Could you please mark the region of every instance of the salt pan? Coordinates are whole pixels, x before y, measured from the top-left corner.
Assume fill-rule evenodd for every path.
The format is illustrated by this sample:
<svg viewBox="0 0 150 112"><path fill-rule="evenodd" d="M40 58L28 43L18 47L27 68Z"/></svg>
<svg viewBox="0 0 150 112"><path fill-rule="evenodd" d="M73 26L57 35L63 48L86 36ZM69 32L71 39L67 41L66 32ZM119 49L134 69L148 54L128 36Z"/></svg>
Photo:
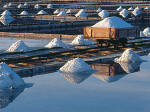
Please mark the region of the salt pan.
<svg viewBox="0 0 150 112"><path fill-rule="evenodd" d="M106 18L103 20L99 22L92 26L93 27L107 28L125 28L134 27L128 23L120 18L118 17L112 16L114 17L110 17Z"/></svg>
<svg viewBox="0 0 150 112"><path fill-rule="evenodd" d="M109 16L109 12L105 10L103 10L97 14L102 18L105 18Z"/></svg>
<svg viewBox="0 0 150 112"><path fill-rule="evenodd" d="M28 46L21 40L18 40L18 41L12 44L7 51L10 52L16 52L25 51L29 51L30 50Z"/></svg>
<svg viewBox="0 0 150 112"><path fill-rule="evenodd" d="M50 44L49 42L48 45L44 46L48 48L60 47L64 48L69 47L67 45L62 42L59 38L53 38L55 39L51 40Z"/></svg>
<svg viewBox="0 0 150 112"><path fill-rule="evenodd" d="M140 55L137 55L132 49L129 49L125 50L121 56L122 57L117 58L116 57L114 61L117 62L131 63L142 62L142 59L138 56Z"/></svg>

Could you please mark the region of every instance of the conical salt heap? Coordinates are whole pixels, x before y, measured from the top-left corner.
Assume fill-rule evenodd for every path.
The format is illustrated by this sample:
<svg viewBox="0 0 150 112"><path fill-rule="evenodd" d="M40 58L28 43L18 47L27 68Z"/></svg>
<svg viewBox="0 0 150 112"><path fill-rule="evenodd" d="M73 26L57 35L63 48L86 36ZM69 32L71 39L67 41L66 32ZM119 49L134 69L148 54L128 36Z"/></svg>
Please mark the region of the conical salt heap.
<svg viewBox="0 0 150 112"><path fill-rule="evenodd" d="M89 71L89 72L94 70L86 63L80 58L75 58L75 59L68 61L64 66L59 69L61 72L66 73L78 73L83 72L81 73L85 72Z"/></svg>
<svg viewBox="0 0 150 112"><path fill-rule="evenodd" d="M0 21L3 25L7 25L11 23L11 22L15 20L14 18L9 15L5 14L7 15L3 15L0 17Z"/></svg>
<svg viewBox="0 0 150 112"><path fill-rule="evenodd" d="M10 11L9 10L5 10L1 15L10 15L8 16L12 15Z"/></svg>
<svg viewBox="0 0 150 112"><path fill-rule="evenodd" d="M113 61L118 62L131 63L142 62L142 59L138 56L140 55L137 55L132 49L128 49L124 51L120 58L115 58L115 60Z"/></svg>
<svg viewBox="0 0 150 112"><path fill-rule="evenodd" d="M33 7L36 9L40 9L42 7L38 4L37 4Z"/></svg>
<svg viewBox="0 0 150 112"><path fill-rule="evenodd" d="M0 88L2 89L17 88L23 87L25 84L23 80L23 79L20 78L8 65L4 63L0 63Z"/></svg>
<svg viewBox="0 0 150 112"><path fill-rule="evenodd" d="M11 7L7 4L2 7L4 8L9 8Z"/></svg>
<svg viewBox="0 0 150 112"><path fill-rule="evenodd" d="M86 12L82 9L74 16L79 17L87 17L87 16Z"/></svg>
<svg viewBox="0 0 150 112"><path fill-rule="evenodd" d="M69 14L73 14L74 12L74 11L70 9L65 13Z"/></svg>
<svg viewBox="0 0 150 112"><path fill-rule="evenodd" d="M150 37L150 27L145 28L143 31L143 35L144 33L145 37Z"/></svg>
<svg viewBox="0 0 150 112"><path fill-rule="evenodd" d="M97 14L102 18L105 18L109 16L109 12L105 10L103 10Z"/></svg>
<svg viewBox="0 0 150 112"><path fill-rule="evenodd" d="M116 10L120 12L120 11L124 10L123 9L121 5L120 7L116 9Z"/></svg>
<svg viewBox="0 0 150 112"><path fill-rule="evenodd" d="M133 27L133 26L125 21L118 17L112 16L114 17L110 17L106 18L103 20L99 22L92 26L92 27L105 28L126 28Z"/></svg>
<svg viewBox="0 0 150 112"><path fill-rule="evenodd" d="M16 7L19 8L24 8L26 7L22 4L20 4Z"/></svg>
<svg viewBox="0 0 150 112"><path fill-rule="evenodd" d="M55 14L59 14L60 12L60 10L58 9L53 12Z"/></svg>
<svg viewBox="0 0 150 112"><path fill-rule="evenodd" d="M26 11L22 11L20 14L21 15L23 15L26 16L30 14Z"/></svg>
<svg viewBox="0 0 150 112"><path fill-rule="evenodd" d="M50 43L47 43L49 44L44 47L51 48L60 47L64 48L69 47L58 38L54 38L53 41L52 39Z"/></svg>
<svg viewBox="0 0 150 112"><path fill-rule="evenodd" d="M98 13L102 11L103 10L99 7L96 12Z"/></svg>
<svg viewBox="0 0 150 112"><path fill-rule="evenodd" d="M68 15L65 11L61 11L57 16L68 16Z"/></svg>
<svg viewBox="0 0 150 112"><path fill-rule="evenodd" d="M125 9L123 9L119 14L124 18L125 18L129 15L129 11Z"/></svg>
<svg viewBox="0 0 150 112"><path fill-rule="evenodd" d="M137 16L141 14L142 13L140 9L136 8L136 10L135 8L133 12L132 10L132 14L135 16Z"/></svg>
<svg viewBox="0 0 150 112"><path fill-rule="evenodd" d="M48 4L47 7L49 9L53 8L53 5L52 4Z"/></svg>
<svg viewBox="0 0 150 112"><path fill-rule="evenodd" d="M10 52L16 52L25 51L29 51L29 47L21 40L18 40L18 41L12 44L7 51Z"/></svg>
<svg viewBox="0 0 150 112"><path fill-rule="evenodd" d="M46 11L42 10L41 10L36 14L41 15L48 14Z"/></svg>
<svg viewBox="0 0 150 112"><path fill-rule="evenodd" d="M148 7L143 8L146 10L150 10L150 7L146 6Z"/></svg>
<svg viewBox="0 0 150 112"><path fill-rule="evenodd" d="M135 8L131 7L127 9L130 11L133 11L134 9Z"/></svg>

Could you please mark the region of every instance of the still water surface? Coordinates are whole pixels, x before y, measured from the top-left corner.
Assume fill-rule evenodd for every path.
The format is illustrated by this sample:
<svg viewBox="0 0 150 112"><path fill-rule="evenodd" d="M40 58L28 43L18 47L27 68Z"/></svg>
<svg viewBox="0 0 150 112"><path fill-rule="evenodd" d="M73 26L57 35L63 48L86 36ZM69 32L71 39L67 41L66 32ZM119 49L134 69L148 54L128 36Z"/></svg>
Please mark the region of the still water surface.
<svg viewBox="0 0 150 112"><path fill-rule="evenodd" d="M5 100L5 106L0 109L0 112L148 112L150 109L150 57L146 56L142 59L144 59L148 61L143 63L134 69L134 73L127 74L125 71L125 67L124 70L117 66L109 65L110 64L101 66L98 64L92 65L92 67L100 71L95 74L89 75L85 77L81 75L76 76L64 74L63 75L57 72L48 74L34 76L32 77L24 78L25 82L34 83L32 87L24 89L24 91L20 91L19 94L14 92L15 95L11 95L7 97L2 95L0 95L0 105L4 104ZM131 66L135 68L135 65ZM125 75L119 75L123 73ZM123 66L126 67L128 66ZM109 74L109 79L108 77Z"/></svg>

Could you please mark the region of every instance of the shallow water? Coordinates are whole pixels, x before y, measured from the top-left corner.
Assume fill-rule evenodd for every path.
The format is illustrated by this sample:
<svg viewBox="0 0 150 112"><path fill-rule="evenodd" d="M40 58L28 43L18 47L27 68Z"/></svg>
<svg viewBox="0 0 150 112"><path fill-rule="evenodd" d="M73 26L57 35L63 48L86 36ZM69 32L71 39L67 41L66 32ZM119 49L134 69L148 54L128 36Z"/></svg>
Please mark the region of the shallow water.
<svg viewBox="0 0 150 112"><path fill-rule="evenodd" d="M135 69L134 73L126 74L125 71L123 73L121 68L113 66L113 70L117 68L116 74L124 74L122 75L114 75L112 71L107 73L108 72L100 72L94 75L89 75L86 77L79 75L75 77L62 75L57 72L43 75L39 75L32 77L24 78L25 82L34 83L33 87L24 89L16 98L12 99L13 102L9 102L7 107L1 109L0 112L57 112L101 112L99 111L106 112L148 112L150 109L150 68L149 70L150 64L150 57L142 57L142 58L149 61L143 63ZM108 69L97 65L92 65L97 69L102 71ZM104 78L98 78L105 73L105 80L101 80ZM0 104L3 97L0 96ZM110 78L106 78L109 73ZM80 80L79 83L75 80Z"/></svg>

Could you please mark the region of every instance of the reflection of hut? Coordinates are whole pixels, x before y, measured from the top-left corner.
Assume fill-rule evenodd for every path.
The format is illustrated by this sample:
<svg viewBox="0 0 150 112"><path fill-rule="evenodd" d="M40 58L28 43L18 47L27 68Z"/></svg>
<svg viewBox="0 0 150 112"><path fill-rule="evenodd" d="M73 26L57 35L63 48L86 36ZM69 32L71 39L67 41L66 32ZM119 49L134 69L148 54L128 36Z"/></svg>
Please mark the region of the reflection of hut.
<svg viewBox="0 0 150 112"><path fill-rule="evenodd" d="M0 22L4 25L8 25L9 24L16 19L14 19L14 18L9 15L2 15L0 18Z"/></svg>
<svg viewBox="0 0 150 112"><path fill-rule="evenodd" d="M86 79L91 75L93 74L90 72L83 72L81 73L65 73L61 75L64 76L69 82L78 84L82 82Z"/></svg>
<svg viewBox="0 0 150 112"><path fill-rule="evenodd" d="M24 88L20 88L22 89L17 89L9 90L11 89L5 90L0 90L0 109L2 108L6 108L4 107L8 106L8 104L12 102L14 99L15 101L15 99L18 95L24 91Z"/></svg>

